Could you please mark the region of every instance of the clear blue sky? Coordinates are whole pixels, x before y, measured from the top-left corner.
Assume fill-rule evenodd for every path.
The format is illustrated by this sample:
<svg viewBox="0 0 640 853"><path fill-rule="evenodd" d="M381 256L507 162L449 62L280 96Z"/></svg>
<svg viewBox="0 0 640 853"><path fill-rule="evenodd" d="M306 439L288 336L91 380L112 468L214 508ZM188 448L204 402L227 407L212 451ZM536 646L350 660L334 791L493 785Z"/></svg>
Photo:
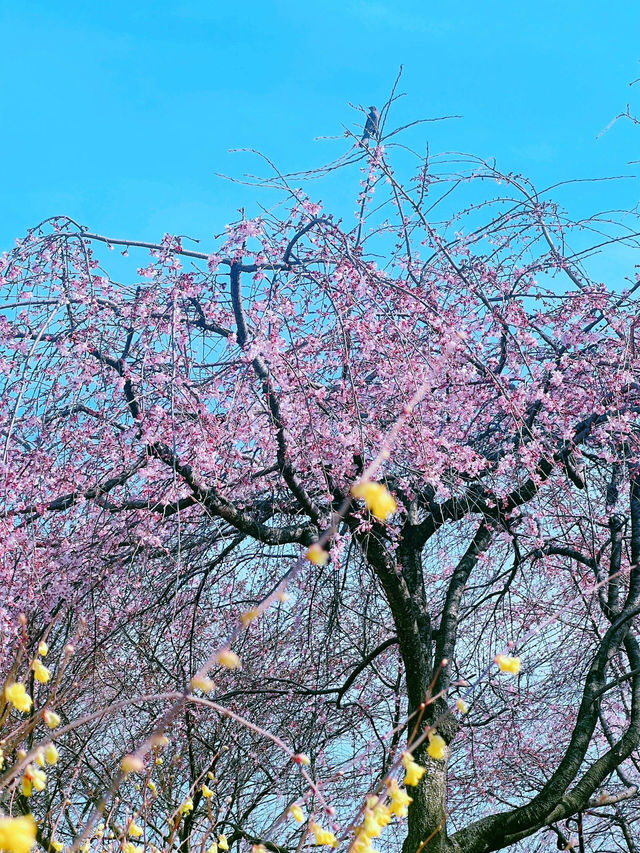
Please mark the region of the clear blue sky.
<svg viewBox="0 0 640 853"><path fill-rule="evenodd" d="M413 0L279 0L157 2L150 0L6 0L0 5L2 110L0 204L0 248L7 248L27 227L52 214L67 213L96 231L130 238L157 239L166 231L207 239L235 217L243 204L253 214L256 191L218 180L216 171L238 176L258 166L245 155L230 154L228 149L249 146L265 151L285 172L315 165L338 156L348 142L314 141L316 137L338 135L357 119L347 102L366 104L383 102L401 62L405 68L402 90L408 93L395 112L398 124L414 118L459 113L463 120L423 127L413 141L429 138L433 150L461 150L496 157L502 169L526 173L542 187L564 178L640 173L640 166L627 163L640 157L640 129L620 121L600 140L597 135L630 99L640 113L640 83L630 90L629 82L640 75L640 3L590 0L519 2L428 2ZM622 183L578 186L564 193L563 201L579 215L587 210L631 206L639 201L638 179ZM319 196L341 208L353 187L318 189Z"/></svg>

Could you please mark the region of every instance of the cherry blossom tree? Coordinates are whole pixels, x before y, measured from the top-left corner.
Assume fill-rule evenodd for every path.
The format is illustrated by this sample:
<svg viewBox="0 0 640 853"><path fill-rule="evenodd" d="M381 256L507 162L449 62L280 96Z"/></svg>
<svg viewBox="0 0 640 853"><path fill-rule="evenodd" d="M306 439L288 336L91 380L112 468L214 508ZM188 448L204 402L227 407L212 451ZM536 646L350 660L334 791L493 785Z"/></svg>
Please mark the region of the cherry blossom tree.
<svg viewBox="0 0 640 853"><path fill-rule="evenodd" d="M1 261L0 381L2 458L1 610L5 680L3 810L36 815L38 843L87 850L175 849L248 848L290 852L310 843L366 852L379 830L385 849L479 853L511 847L637 850L640 722L640 455L636 293L640 280L597 282L589 273L589 256L637 246L634 228L597 217L573 224L547 193L474 157L414 155L389 126L389 103L380 115L379 141L351 135L348 154L314 174L273 176L259 182L280 192L280 204L232 223L211 247L168 235L156 244L96 234L66 217L51 218L31 230ZM355 219L333 216L315 201L317 181L327 174L358 180ZM46 789L38 794L37 747L53 737L58 749ZM402 780L412 801L404 815Z"/></svg>

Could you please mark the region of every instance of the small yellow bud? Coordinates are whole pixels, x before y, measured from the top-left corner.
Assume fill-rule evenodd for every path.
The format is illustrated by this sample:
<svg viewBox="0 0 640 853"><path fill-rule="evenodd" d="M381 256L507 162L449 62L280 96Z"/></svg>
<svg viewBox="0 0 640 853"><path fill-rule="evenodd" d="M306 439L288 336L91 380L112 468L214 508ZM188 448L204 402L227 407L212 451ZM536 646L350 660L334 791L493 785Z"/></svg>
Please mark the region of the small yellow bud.
<svg viewBox="0 0 640 853"><path fill-rule="evenodd" d="M202 795L205 798L211 798L213 795L213 791L205 784L203 784L201 789Z"/></svg>
<svg viewBox="0 0 640 853"><path fill-rule="evenodd" d="M228 851L229 847L226 835L222 834L218 838L218 845L220 849L224 851Z"/></svg>
<svg viewBox="0 0 640 853"><path fill-rule="evenodd" d="M43 749L38 749L34 760L37 766L43 768L45 765L45 757Z"/></svg>
<svg viewBox="0 0 640 853"><path fill-rule="evenodd" d="M38 654L42 656L42 657L46 657L48 653L49 649L48 645L45 641L41 641L38 646Z"/></svg>
<svg viewBox="0 0 640 853"><path fill-rule="evenodd" d="M164 734L156 734L151 737L151 742L153 746L159 748L163 748L169 745L169 738Z"/></svg>
<svg viewBox="0 0 640 853"><path fill-rule="evenodd" d="M53 729L60 725L61 719L59 715L55 712L48 709L44 709L43 715L44 721L48 728Z"/></svg>
<svg viewBox="0 0 640 853"><path fill-rule="evenodd" d="M239 657L234 652L229 649L224 649L217 654L216 659L218 664L223 667L232 670L241 668L242 665Z"/></svg>
<svg viewBox="0 0 640 853"><path fill-rule="evenodd" d="M63 843L58 840L54 839L51 839L50 844L51 849L52 849L58 853L63 850Z"/></svg>
<svg viewBox="0 0 640 853"><path fill-rule="evenodd" d="M154 793L155 793L157 789L155 784L152 780L148 780L147 785L148 788Z"/></svg>
<svg viewBox="0 0 640 853"><path fill-rule="evenodd" d="M463 714L468 713L468 706L466 702L462 698L458 698L456 702L456 707L459 712Z"/></svg>

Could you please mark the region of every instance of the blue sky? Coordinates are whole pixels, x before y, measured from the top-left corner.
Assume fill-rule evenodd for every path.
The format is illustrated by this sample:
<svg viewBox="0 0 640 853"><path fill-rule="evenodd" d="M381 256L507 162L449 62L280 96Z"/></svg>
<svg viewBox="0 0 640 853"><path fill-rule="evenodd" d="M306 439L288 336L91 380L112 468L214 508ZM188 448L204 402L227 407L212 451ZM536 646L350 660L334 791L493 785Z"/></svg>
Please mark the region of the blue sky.
<svg viewBox="0 0 640 853"><path fill-rule="evenodd" d="M407 93L394 114L397 124L419 118L460 113L462 120L421 126L410 139L418 146L428 139L432 151L455 150L496 157L503 170L525 173L541 187L563 179L640 173L640 137L640 129L621 121L598 140L597 135L630 100L640 110L640 84L630 89L629 82L640 75L640 5L627 2L500 2L438 2L345 0L256 2L109 0L6 0L0 7L3 47L0 58L3 115L0 197L0 248L5 249L31 225L52 214L69 214L92 229L116 237L157 239L166 231L199 237L205 247L242 206L255 214L256 190L217 179L216 171L238 177L259 167L247 154L230 154L228 149L248 146L262 150L285 171L311 167L338 156L349 143L315 138L339 135L359 118L347 103L380 103L385 99L401 62L405 68L401 90ZM562 191L562 202L578 216L590 210L631 207L639 200L639 181L579 185ZM359 174L316 190L319 196L340 212L351 211Z"/></svg>

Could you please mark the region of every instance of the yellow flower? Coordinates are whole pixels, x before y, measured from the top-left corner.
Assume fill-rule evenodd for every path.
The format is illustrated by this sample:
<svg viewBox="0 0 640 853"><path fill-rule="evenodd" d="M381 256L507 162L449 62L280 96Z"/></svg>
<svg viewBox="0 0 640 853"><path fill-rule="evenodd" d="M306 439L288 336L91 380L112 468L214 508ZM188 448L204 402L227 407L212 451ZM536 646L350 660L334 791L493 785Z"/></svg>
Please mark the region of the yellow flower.
<svg viewBox="0 0 640 853"><path fill-rule="evenodd" d="M443 760L446 755L446 743L440 735L429 732L429 743L427 748L427 752L430 757L437 760Z"/></svg>
<svg viewBox="0 0 640 853"><path fill-rule="evenodd" d="M217 663L221 666L228 669L239 669L242 665L239 657L234 652L229 649L224 649L218 653L216 657Z"/></svg>
<svg viewBox="0 0 640 853"><path fill-rule="evenodd" d="M226 835L220 834L218 838L218 845L220 849L224 851L228 851L229 847Z"/></svg>
<svg viewBox="0 0 640 853"><path fill-rule="evenodd" d="M157 791L155 783L151 780L150 779L147 783L147 787L154 793Z"/></svg>
<svg viewBox="0 0 640 853"><path fill-rule="evenodd" d="M54 765L58 762L59 755L58 751L56 747L53 743L49 743L45 748L44 753L46 761L49 765Z"/></svg>
<svg viewBox="0 0 640 853"><path fill-rule="evenodd" d="M30 815L15 817L0 817L0 849L9 853L29 853L35 845L36 829L36 824L34 818Z"/></svg>
<svg viewBox="0 0 640 853"><path fill-rule="evenodd" d="M240 615L240 621L243 626L246 627L252 623L259 615L259 611L257 607L254 607L245 612Z"/></svg>
<svg viewBox="0 0 640 853"><path fill-rule="evenodd" d="M35 761L36 765L42 768L45 766L45 757L43 749L38 749L37 753L36 753L34 761Z"/></svg>
<svg viewBox="0 0 640 853"><path fill-rule="evenodd" d="M316 845L324 845L334 847L338 847L338 842L336 836L331 832L322 828L317 823L311 823L310 828L314 835Z"/></svg>
<svg viewBox="0 0 640 853"><path fill-rule="evenodd" d="M44 721L48 728L53 729L60 725L61 719L59 715L55 712L48 709L44 709L43 715Z"/></svg>
<svg viewBox="0 0 640 853"><path fill-rule="evenodd" d="M203 784L201 789L202 795L205 798L211 798L213 795L213 791L205 784Z"/></svg>
<svg viewBox="0 0 640 853"><path fill-rule="evenodd" d="M363 481L352 486L351 493L354 497L364 499L367 506L374 516L380 520L384 521L396 511L397 507L396 503L393 497L384 485L380 483L371 481Z"/></svg>
<svg viewBox="0 0 640 853"><path fill-rule="evenodd" d="M315 543L310 546L306 553L306 557L313 565L324 566L328 563L329 556L328 552L323 549L318 543Z"/></svg>
<svg viewBox="0 0 640 853"><path fill-rule="evenodd" d="M405 789L400 787L395 779L391 779L387 784L390 801L390 810L392 815L402 818L407 815L408 807L413 800L407 793Z"/></svg>
<svg viewBox="0 0 640 853"><path fill-rule="evenodd" d="M38 646L38 654L45 658L48 653L49 649L48 645L45 641L41 641Z"/></svg>
<svg viewBox="0 0 640 853"><path fill-rule="evenodd" d="M137 824L132 820L128 828L128 835L131 837L138 838L143 835L143 829Z"/></svg>
<svg viewBox="0 0 640 853"><path fill-rule="evenodd" d="M404 784L410 786L416 786L426 771L426 768L419 765L414 761L412 755L408 752L404 752L402 756L402 761L405 771L405 775Z"/></svg>
<svg viewBox="0 0 640 853"><path fill-rule="evenodd" d="M384 824L380 822L381 813L376 814L376 810L369 809L365 809L364 818L363 822L360 828L360 833L368 838L376 838L381 834Z"/></svg>
<svg viewBox="0 0 640 853"><path fill-rule="evenodd" d="M193 811L194 806L193 805L193 801L191 797L188 797L181 805L179 809L180 814L187 814Z"/></svg>
<svg viewBox="0 0 640 853"><path fill-rule="evenodd" d="M153 746L159 748L163 748L169 745L169 738L164 734L156 734L151 737L151 742Z"/></svg>
<svg viewBox="0 0 640 853"><path fill-rule="evenodd" d="M143 853L143 849L140 845L136 845L129 841L128 841L123 844L122 849L124 853Z"/></svg>
<svg viewBox="0 0 640 853"><path fill-rule="evenodd" d="M214 842L209 846L208 850L207 848L207 853L218 853L218 844Z"/></svg>
<svg viewBox="0 0 640 853"><path fill-rule="evenodd" d="M33 786L36 791L41 791L45 790L46 786L46 774L43 770L33 767L30 769L28 768L29 773Z"/></svg>
<svg viewBox="0 0 640 853"><path fill-rule="evenodd" d="M497 664L501 671L513 674L519 674L521 667L521 663L520 658L506 655L497 655L494 659L495 663Z"/></svg>
<svg viewBox="0 0 640 853"><path fill-rule="evenodd" d="M459 712L463 714L468 713L468 706L466 702L462 698L458 698L456 702L456 707Z"/></svg>
<svg viewBox="0 0 640 853"><path fill-rule="evenodd" d="M5 687L4 693L6 701L10 703L18 710L25 712L25 713L30 711L33 703L31 698L26 692L24 684L17 682Z"/></svg>
<svg viewBox="0 0 640 853"><path fill-rule="evenodd" d="M57 852L58 853L63 849L63 843L58 840L54 839L51 839L50 844L50 848Z"/></svg>
<svg viewBox="0 0 640 853"><path fill-rule="evenodd" d="M300 805L295 804L289 808L289 812L296 822L301 823L304 821L305 817L304 813Z"/></svg>
<svg viewBox="0 0 640 853"><path fill-rule="evenodd" d="M215 687L214 682L206 676L197 675L192 678L190 682L190 686L192 691L198 689L205 693L212 691Z"/></svg>
<svg viewBox="0 0 640 853"><path fill-rule="evenodd" d="M51 676L48 668L42 664L42 663L39 659L35 659L32 663L32 668L34 672L34 676L36 680L43 684L49 681Z"/></svg>
<svg viewBox="0 0 640 853"><path fill-rule="evenodd" d="M120 767L125 774L129 774L135 772L141 772L144 768L144 764L142 760L133 754L128 754L123 757L120 763Z"/></svg>
<svg viewBox="0 0 640 853"><path fill-rule="evenodd" d="M22 782L22 790L24 797L30 797L34 789L37 791L43 791L46 787L46 772L31 764L26 767Z"/></svg>

